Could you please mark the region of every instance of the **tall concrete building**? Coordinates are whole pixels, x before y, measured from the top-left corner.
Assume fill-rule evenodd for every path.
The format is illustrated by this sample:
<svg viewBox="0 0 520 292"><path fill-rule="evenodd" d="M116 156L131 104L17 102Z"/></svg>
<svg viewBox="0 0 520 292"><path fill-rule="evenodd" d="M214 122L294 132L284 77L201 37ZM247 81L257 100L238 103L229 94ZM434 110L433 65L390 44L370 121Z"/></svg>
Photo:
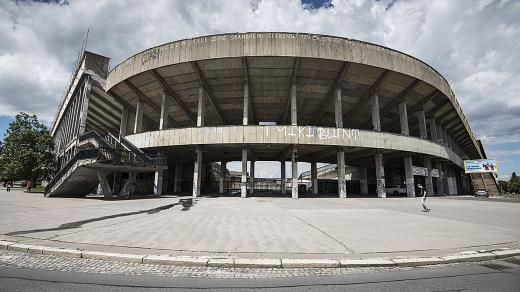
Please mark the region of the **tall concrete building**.
<svg viewBox="0 0 520 292"><path fill-rule="evenodd" d="M256 161L273 161L273 173L279 173L278 193L299 198L298 177L298 161L311 163L311 192L319 194L317 162L335 164L336 193L339 198L348 198L352 184L356 184L355 192L386 198L386 184L406 185L408 196L414 196L417 183L424 184L430 194L461 194L471 190L471 178L463 174L463 160L485 158L484 154L469 125L454 94L445 78L429 65L407 54L371 43L338 37L298 33L276 33L265 32L214 35L176 41L148 49L129 58L109 71L107 57L85 52L59 108L52 130L60 169L47 188L47 196L69 195L76 196L86 195L96 189L106 197L130 195L134 193L153 194L188 192L195 197L206 191L225 193L230 185L225 163L232 161L241 161L240 181L232 183L243 198L255 192L256 181L254 166ZM287 161L290 175L285 177Z"/></svg>

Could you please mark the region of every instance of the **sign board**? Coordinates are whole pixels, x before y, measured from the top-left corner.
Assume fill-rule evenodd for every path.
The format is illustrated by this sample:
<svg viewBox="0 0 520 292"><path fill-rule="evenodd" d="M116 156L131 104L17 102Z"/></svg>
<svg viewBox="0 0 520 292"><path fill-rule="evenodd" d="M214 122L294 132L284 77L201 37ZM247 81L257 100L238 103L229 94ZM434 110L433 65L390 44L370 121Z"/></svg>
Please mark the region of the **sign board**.
<svg viewBox="0 0 520 292"><path fill-rule="evenodd" d="M498 170L498 165L496 159L484 159L482 160L464 160L464 166L465 172L466 174L471 173L476 173L497 172Z"/></svg>
<svg viewBox="0 0 520 292"><path fill-rule="evenodd" d="M416 176L425 176L425 178L428 174L427 168L423 167L413 166L412 169L413 175ZM432 177L439 177L439 170L437 169L432 169L431 172Z"/></svg>

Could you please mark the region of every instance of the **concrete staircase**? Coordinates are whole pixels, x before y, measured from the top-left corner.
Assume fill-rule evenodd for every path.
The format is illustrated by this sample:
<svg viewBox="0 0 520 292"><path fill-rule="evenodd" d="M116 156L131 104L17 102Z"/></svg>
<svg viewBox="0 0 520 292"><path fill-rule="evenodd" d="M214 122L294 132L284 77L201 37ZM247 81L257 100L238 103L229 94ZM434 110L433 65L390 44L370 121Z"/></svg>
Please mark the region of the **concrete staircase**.
<svg viewBox="0 0 520 292"><path fill-rule="evenodd" d="M471 179L473 187L474 192L478 189L484 189L488 191L489 196L500 196L501 194L500 189L496 180L493 174L491 173L472 173L471 175Z"/></svg>
<svg viewBox="0 0 520 292"><path fill-rule="evenodd" d="M107 174L118 172L130 172L134 173L154 171L164 166L164 159L160 158L152 158L123 138L117 138L110 134L103 135L96 131L90 131L79 137L77 143L77 151L73 157L60 169L49 183L45 191L45 196L49 197L54 196L75 196L73 197L85 196L90 193L101 183L107 183L106 178Z"/></svg>

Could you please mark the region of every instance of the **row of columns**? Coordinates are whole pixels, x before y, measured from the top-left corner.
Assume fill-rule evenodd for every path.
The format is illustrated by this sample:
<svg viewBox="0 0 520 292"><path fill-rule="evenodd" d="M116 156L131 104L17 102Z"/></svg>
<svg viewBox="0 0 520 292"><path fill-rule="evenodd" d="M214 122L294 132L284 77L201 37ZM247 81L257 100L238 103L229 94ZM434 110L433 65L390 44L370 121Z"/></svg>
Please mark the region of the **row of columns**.
<svg viewBox="0 0 520 292"><path fill-rule="evenodd" d="M386 197L384 166L383 156L381 152L375 152L374 158L377 186L377 195L382 198ZM341 149L337 149L338 191L340 198L346 198L345 165L345 152ZM297 166L298 158L298 149L293 145L290 151L291 160L292 178L293 183L291 192L293 198L298 198L298 170ZM200 170L202 159L202 152L200 146L196 146L196 159L194 171L194 177L193 196L199 196L201 175ZM377 92L372 95L372 122L374 131L381 131L381 125L379 99ZM336 127L343 128L342 102L341 87L337 87L334 93ZM246 145L242 149L242 163L241 196L247 197L247 171L248 149ZM290 91L290 97L291 125L298 126L297 107L297 90L296 85L292 85ZM163 93L161 108L161 112L159 125L160 129L166 129L168 125L168 109L170 105L170 97ZM203 127L205 114L204 107L205 95L204 88L200 86L198 99L197 122L197 127ZM399 109L401 129L401 134L409 135L408 117L405 99L399 103ZM408 196L414 195L412 166L410 157L404 157ZM249 84L244 82L243 125L248 125L251 100L249 94ZM434 119L428 120L432 140L449 142L446 131L439 131ZM138 99L135 116L134 133L140 133L143 129L143 102ZM421 138L428 138L427 123L424 111L417 111ZM154 189L158 195L162 192L159 183L162 179L162 170L158 170L155 175L154 185L158 186ZM311 173L313 184L313 193L317 193L317 178L315 162L311 166ZM285 161L282 161L282 193L285 193ZM430 170L426 185L428 192L433 192ZM366 188L366 173L361 182L362 193ZM425 159L424 166L431 170L431 164L429 159ZM121 130L126 129L126 122L122 121ZM123 110L123 117L128 115L127 110ZM252 169L254 169L254 161L252 161ZM221 182L221 191L224 186Z"/></svg>

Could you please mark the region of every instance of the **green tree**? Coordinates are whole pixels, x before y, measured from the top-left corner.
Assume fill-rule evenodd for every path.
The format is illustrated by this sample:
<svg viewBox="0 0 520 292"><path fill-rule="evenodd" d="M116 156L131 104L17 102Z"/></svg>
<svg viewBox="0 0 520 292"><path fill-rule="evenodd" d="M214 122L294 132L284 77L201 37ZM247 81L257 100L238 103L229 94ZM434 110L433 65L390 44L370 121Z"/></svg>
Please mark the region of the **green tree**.
<svg viewBox="0 0 520 292"><path fill-rule="evenodd" d="M517 178L516 172L513 172L510 180L507 186L509 192L516 193L520 193L520 179L518 176Z"/></svg>
<svg viewBox="0 0 520 292"><path fill-rule="evenodd" d="M0 151L0 177L10 180L21 180L28 179L35 180L48 179L52 175L54 167L54 157L53 153L54 145L52 138L46 126L39 122L36 116L21 112L16 117L14 121L10 123L5 135L5 139Z"/></svg>

